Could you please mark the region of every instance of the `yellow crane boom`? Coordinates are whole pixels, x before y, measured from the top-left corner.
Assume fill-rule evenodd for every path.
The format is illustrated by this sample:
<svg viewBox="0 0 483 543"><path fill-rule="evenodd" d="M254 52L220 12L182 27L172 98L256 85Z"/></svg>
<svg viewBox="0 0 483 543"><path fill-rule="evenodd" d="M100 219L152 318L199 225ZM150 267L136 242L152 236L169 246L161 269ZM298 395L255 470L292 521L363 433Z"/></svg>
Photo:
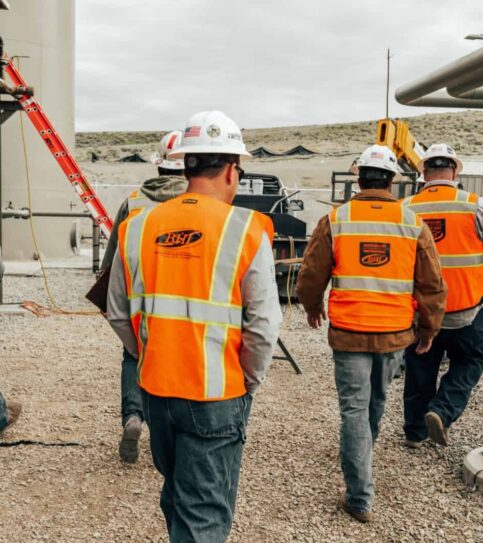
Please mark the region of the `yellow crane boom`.
<svg viewBox="0 0 483 543"><path fill-rule="evenodd" d="M417 172L417 165L424 153L424 149L417 141L411 133L407 124L403 121L386 118L378 121L377 140L376 144L388 146L395 154L401 167L407 171L409 170Z"/></svg>

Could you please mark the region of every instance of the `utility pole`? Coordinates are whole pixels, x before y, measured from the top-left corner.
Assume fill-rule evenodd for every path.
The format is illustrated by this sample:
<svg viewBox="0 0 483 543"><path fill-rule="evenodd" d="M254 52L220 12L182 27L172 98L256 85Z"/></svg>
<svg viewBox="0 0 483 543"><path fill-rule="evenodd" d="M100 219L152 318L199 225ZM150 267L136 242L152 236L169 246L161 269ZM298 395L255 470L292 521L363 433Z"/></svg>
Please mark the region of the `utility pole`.
<svg viewBox="0 0 483 543"><path fill-rule="evenodd" d="M387 49L387 71L386 92L386 118L389 118L389 97L390 77L390 60L391 58L390 49Z"/></svg>

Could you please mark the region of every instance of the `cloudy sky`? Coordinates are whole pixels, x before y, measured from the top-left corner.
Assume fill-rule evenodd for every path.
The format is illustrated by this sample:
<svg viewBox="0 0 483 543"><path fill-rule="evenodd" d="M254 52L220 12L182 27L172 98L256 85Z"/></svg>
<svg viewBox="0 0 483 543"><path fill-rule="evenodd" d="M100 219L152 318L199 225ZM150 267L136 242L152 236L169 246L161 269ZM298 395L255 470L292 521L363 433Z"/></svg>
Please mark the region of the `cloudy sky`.
<svg viewBox="0 0 483 543"><path fill-rule="evenodd" d="M190 114L207 109L221 109L246 128L359 121L385 116L386 49L392 50L390 116L404 116L442 110L415 108L398 105L393 97L397 87L478 48L483 43L463 39L468 33L483 33L483 20L478 0L407 0L403 2L338 0L141 0L77 0L76 95L76 130L162 130L183 127Z"/></svg>

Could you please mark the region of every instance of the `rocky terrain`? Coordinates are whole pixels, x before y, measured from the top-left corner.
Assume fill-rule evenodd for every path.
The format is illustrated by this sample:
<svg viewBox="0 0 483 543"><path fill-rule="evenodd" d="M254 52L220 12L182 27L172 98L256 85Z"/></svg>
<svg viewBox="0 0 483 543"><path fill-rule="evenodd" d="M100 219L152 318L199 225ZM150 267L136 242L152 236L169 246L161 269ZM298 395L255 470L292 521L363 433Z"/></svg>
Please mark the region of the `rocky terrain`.
<svg viewBox="0 0 483 543"><path fill-rule="evenodd" d="M465 487L461 477L463 455L483 443L483 389L480 383L463 417L452 427L450 445L446 450L428 443L419 452L402 447L402 379L393 381L380 439L375 448L376 522L363 526L335 508L343 483L338 461L339 416L330 350L326 342L326 330L310 331L299 307L286 308L281 336L304 372L298 377L286 361L275 360L266 382L254 401L243 465L235 523L228 543L483 543L483 496ZM123 465L116 452L121 429L119 411L120 343L102 317L71 314L39 318L29 313L23 316L0 316L2 388L7 396L23 402L24 412L17 424L0 438L1 484L0 543L27 543L38 541L53 543L168 542L167 534L158 503L161 477L152 465L146 430L143 435L140 462L132 466ZM94 277L88 271L48 270L49 282L57 304L66 309L86 311L92 309L83 297ZM7 276L4 287L7 302L25 298L47 305L42 278ZM22 440L30 440L42 443L6 446Z"/></svg>

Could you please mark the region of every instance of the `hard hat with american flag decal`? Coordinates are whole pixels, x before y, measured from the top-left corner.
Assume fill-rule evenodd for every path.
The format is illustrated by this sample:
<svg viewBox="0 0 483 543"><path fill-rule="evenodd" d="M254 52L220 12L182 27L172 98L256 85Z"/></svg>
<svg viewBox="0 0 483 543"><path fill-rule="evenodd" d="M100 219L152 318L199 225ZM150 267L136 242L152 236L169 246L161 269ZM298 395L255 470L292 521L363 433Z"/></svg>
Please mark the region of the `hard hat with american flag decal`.
<svg viewBox="0 0 483 543"><path fill-rule="evenodd" d="M162 138L159 144L158 151L151 156L151 162L159 168L162 168L170 170L184 170L184 160L168 158L168 154L178 148L182 142L183 134L182 130L177 130L168 133Z"/></svg>

